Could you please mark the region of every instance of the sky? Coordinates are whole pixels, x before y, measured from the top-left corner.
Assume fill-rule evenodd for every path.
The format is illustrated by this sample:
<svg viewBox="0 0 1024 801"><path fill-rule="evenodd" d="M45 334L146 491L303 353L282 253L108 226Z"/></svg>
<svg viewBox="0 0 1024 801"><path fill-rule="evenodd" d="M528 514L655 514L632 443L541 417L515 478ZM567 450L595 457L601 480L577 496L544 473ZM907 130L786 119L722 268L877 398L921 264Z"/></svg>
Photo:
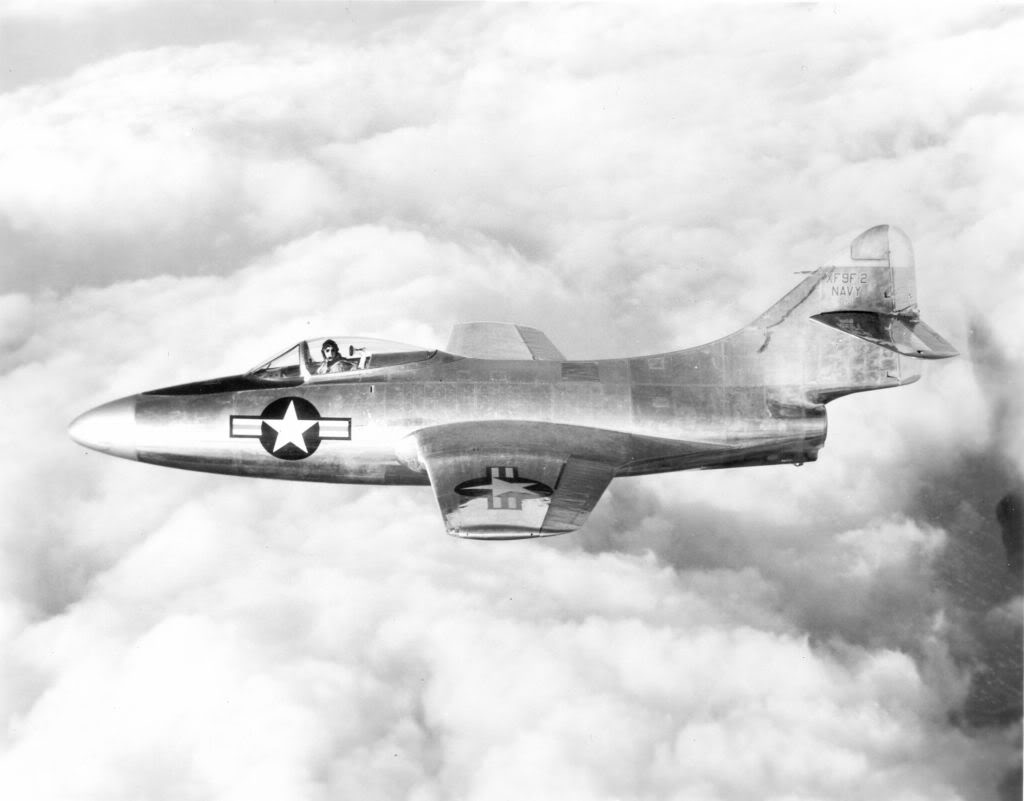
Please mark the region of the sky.
<svg viewBox="0 0 1024 801"><path fill-rule="evenodd" d="M558 5L55 2L4 1L0 6L0 425L9 450L0 465L0 797L24 799L595 799L1005 799L1020 798L1024 325L1022 9L1002 6L703 5L687 11L649 5ZM243 371L308 335L368 335L442 348L454 322L506 319L542 329L569 358L617 357L695 345L742 327L860 231L882 222L900 226L915 243L921 316L960 350L961 358L923 366L918 384L831 403L828 442L815 464L617 479L580 532L539 542L474 542L448 538L429 488L290 484L167 470L92 454L66 437L66 423L91 406L145 389Z"/></svg>

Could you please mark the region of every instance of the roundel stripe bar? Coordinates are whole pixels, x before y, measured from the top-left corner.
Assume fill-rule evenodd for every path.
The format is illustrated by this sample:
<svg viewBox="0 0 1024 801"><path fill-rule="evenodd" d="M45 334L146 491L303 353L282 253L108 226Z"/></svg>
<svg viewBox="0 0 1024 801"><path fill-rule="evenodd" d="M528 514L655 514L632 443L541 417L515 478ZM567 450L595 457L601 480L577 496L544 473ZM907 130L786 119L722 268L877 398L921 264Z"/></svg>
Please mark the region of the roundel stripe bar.
<svg viewBox="0 0 1024 801"><path fill-rule="evenodd" d="M257 438L260 436L262 427L262 418L258 417L231 416L231 437L253 437Z"/></svg>
<svg viewBox="0 0 1024 801"><path fill-rule="evenodd" d="M321 439L331 439L346 440L351 439L351 422L350 418L320 418L319 423L319 434Z"/></svg>
<svg viewBox="0 0 1024 801"><path fill-rule="evenodd" d="M257 438L265 450L274 457L287 460L304 459L313 454L323 440L351 440L351 418L322 417L312 403L300 397L287 397L277 399L267 406L260 415L230 415L229 435L234 438Z"/></svg>

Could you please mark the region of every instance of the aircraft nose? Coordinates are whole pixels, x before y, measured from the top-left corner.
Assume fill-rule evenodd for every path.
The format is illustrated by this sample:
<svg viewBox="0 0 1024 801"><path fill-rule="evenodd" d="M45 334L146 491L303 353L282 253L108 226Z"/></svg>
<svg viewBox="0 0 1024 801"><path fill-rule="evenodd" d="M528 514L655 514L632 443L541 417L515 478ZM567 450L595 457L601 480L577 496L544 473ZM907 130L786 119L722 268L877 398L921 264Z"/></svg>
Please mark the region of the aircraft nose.
<svg viewBox="0 0 1024 801"><path fill-rule="evenodd" d="M73 440L91 449L124 458L137 460L135 429L136 397L130 396L97 407L77 417L68 427L68 432Z"/></svg>

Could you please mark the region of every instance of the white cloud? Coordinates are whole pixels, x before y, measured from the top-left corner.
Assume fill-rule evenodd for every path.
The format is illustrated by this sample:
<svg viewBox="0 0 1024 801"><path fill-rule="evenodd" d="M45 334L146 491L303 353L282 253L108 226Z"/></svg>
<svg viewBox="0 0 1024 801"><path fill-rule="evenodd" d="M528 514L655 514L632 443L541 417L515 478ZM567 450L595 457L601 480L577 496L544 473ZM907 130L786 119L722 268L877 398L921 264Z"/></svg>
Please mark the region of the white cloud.
<svg viewBox="0 0 1024 801"><path fill-rule="evenodd" d="M11 19L36 19L66 22L100 10L121 7L128 7L141 4L144 0L60 0L43 4L32 0L4 0L0 5L0 13Z"/></svg>
<svg viewBox="0 0 1024 801"><path fill-rule="evenodd" d="M94 584L89 596L60 616L35 626L13 644L14 664L46 673L39 695L9 752L0 780L13 789L33 785L41 797L159 796L161 786L200 797L318 797L356 788L370 798L420 792L426 797L492 798L558 790L574 797L743 796L753 789L852 799L890 783L911 799L944 788L985 756L984 749L961 733L931 729L930 718L943 710L907 655L884 650L836 654L816 647L782 621L753 628L719 605L710 584L694 592L683 577L648 558L562 553L536 547L505 546L496 570L493 549L417 533L434 521L403 496L389 498L414 526L380 524L383 491L352 497L344 508L354 524L330 531L336 488L324 488L306 513L278 506L288 491L274 487L261 504L237 481L184 506ZM73 750L60 773L41 770L54 754Z"/></svg>

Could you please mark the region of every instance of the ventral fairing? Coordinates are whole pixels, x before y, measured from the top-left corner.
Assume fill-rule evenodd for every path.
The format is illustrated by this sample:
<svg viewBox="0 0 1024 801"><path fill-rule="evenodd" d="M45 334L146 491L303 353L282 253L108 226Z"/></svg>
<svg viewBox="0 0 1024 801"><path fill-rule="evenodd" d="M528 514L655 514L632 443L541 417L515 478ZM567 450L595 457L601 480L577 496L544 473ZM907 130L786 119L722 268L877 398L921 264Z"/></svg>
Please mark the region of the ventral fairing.
<svg viewBox="0 0 1024 801"><path fill-rule="evenodd" d="M151 464L242 476L327 482L432 486L449 533L463 537L501 539L563 534L581 527L613 477L692 469L814 462L826 436L826 403L846 394L905 385L917 379L916 360L954 357L955 349L920 319L916 302L914 257L908 237L896 227L881 225L865 231L750 324L732 335L698 347L624 359L567 360L541 331L508 323L457 324L444 351L339 335L299 342L244 374L148 391L92 409L71 423L70 436L89 448Z"/></svg>

